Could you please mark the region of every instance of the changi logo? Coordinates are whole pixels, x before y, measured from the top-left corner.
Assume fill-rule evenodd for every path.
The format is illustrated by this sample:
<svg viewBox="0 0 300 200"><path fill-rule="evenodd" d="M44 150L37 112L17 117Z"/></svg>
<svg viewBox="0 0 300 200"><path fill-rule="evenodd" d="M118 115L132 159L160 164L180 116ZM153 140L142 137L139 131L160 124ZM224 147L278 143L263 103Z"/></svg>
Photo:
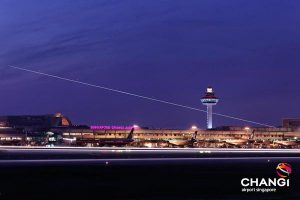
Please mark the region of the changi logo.
<svg viewBox="0 0 300 200"><path fill-rule="evenodd" d="M292 172L292 168L290 164L288 163L279 163L276 168L277 175L282 178L285 178L289 176Z"/></svg>
<svg viewBox="0 0 300 200"><path fill-rule="evenodd" d="M288 177L289 177L292 172L292 168L290 164L288 163L283 162L278 164L276 168L276 172L279 177L279 178L252 178L254 177L246 178L242 178L241 181L242 188L242 192L263 192L261 193L268 192L275 192L280 188L285 188L290 186L290 181Z"/></svg>

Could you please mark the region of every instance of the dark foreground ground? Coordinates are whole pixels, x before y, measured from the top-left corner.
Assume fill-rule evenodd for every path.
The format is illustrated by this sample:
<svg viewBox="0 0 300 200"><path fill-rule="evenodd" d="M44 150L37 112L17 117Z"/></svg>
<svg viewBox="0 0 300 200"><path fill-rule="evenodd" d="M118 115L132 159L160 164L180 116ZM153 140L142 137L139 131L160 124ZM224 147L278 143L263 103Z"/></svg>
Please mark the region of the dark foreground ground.
<svg viewBox="0 0 300 200"><path fill-rule="evenodd" d="M0 199L280 199L300 199L300 152L296 150L278 151L254 151L240 150L236 151L195 149L191 150L148 150L100 149L91 150L85 149L76 150L68 149L45 150L45 149L26 150L0 149ZM252 177L277 178L276 167L279 162L289 162L294 169L290 177L290 187L277 187L277 193L241 193L241 179L245 177Z"/></svg>

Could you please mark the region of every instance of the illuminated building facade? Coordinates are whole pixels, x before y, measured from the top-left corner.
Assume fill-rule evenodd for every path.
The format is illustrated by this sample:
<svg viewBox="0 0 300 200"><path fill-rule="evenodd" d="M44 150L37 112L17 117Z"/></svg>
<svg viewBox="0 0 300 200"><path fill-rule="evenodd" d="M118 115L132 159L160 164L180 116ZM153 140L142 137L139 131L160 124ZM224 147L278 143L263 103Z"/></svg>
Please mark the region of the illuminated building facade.
<svg viewBox="0 0 300 200"><path fill-rule="evenodd" d="M129 134L132 128L134 128L133 141L132 146L140 147L149 145L152 147L163 147L160 145L164 144L164 147L172 147L167 141L182 140L190 140L196 132L196 138L195 147L231 147L235 146L241 148L273 148L282 147L282 145L289 146L292 144L293 148L300 148L300 142L298 145L298 138L300 138L300 131L294 129L290 127L273 128L235 127L230 126L218 127L214 129L202 130L195 127L187 129L176 130L172 129L152 129L133 126L110 126L104 125L90 126L78 126L72 125L71 121L66 117L60 114L53 115L31 116L20 116L0 117L0 145L30 145L35 146L58 145L89 146L98 146L101 140L106 139L119 139L126 138Z"/></svg>
<svg viewBox="0 0 300 200"><path fill-rule="evenodd" d="M54 113L56 114L42 115L30 115L8 116L4 116L0 117L0 145L10 145L8 144L15 145L45 145L49 143L49 140L55 140L54 138L55 134L51 132L51 128L63 128L72 126L71 121L60 113Z"/></svg>

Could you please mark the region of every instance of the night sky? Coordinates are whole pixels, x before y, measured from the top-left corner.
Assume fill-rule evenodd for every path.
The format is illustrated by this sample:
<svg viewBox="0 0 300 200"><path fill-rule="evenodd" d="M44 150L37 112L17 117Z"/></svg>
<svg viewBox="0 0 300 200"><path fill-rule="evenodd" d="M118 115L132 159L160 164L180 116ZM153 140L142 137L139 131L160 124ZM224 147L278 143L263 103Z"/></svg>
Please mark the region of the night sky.
<svg viewBox="0 0 300 200"><path fill-rule="evenodd" d="M284 117L300 117L300 93L299 89L300 75L300 1L266 0L238 0L234 1L226 0L154 0L150 1L132 0L80 0L43 0L0 0L0 90L1 100L0 115L62 113L70 117L73 122L79 124L96 124L129 125L134 123L144 126L166 128L187 128L194 124L204 128L206 121L205 113L197 112L84 86L40 76L8 68L7 65L14 65L135 93L204 109L200 101L207 86L212 85L220 101L213 111L278 126ZM249 125L245 123L215 116L213 125Z"/></svg>

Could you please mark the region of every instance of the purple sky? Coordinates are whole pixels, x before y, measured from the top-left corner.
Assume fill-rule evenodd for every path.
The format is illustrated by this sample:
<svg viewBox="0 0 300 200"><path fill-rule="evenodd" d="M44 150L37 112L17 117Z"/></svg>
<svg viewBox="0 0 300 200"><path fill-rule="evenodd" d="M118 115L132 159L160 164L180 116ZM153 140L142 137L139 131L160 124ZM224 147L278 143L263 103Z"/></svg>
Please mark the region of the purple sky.
<svg viewBox="0 0 300 200"><path fill-rule="evenodd" d="M193 124L205 128L206 114L157 103L48 78L8 68L7 65L14 65L79 80L205 109L201 104L200 99L207 85L213 86L220 101L213 111L279 126L283 117L300 117L300 11L300 1L264 0L238 0L234 1L214 0L160 0L150 1L132 0L82 1L69 0L38 0L32 1L2 0L0 4L0 62L1 66L0 75L1 108L0 115L25 114L39 114L61 112L69 117L76 123L85 124L116 124L125 125L135 123L145 126L177 128L186 128ZM215 116L213 125L247 125L244 123Z"/></svg>

